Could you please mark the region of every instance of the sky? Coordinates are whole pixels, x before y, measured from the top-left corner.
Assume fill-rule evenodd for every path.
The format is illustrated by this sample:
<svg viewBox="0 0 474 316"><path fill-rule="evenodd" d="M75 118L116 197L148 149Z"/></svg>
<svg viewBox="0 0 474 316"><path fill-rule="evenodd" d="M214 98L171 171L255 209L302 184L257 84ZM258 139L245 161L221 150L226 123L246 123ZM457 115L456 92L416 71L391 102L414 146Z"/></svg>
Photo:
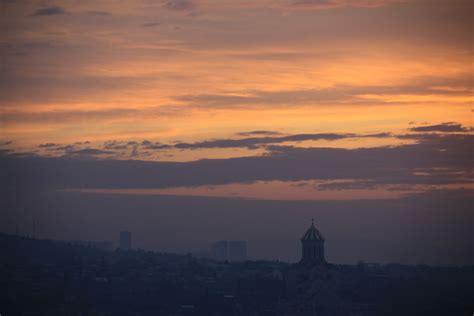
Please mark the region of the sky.
<svg viewBox="0 0 474 316"><path fill-rule="evenodd" d="M31 217L43 223L43 237L63 239L116 239L115 231L134 228L139 247L186 251L224 238L251 239L260 244L255 257L297 260L298 253L292 245L314 216L320 230L339 243L328 253L335 261L353 262L365 256L374 260L444 264L473 264L471 244L458 241L474 237L464 225L474 224L472 211L473 193L473 16L474 8L471 0L266 0L20 1L0 0L0 170L2 174L2 232L14 232L17 226L31 234ZM181 228L182 212L193 218L199 213L206 221L186 228L202 238L156 241L161 230ZM416 231L419 226L438 227L426 236L378 234L382 222L388 231ZM289 241L286 252L261 255L271 240ZM231 216L239 228L216 219L219 210ZM343 218L352 209L366 220L361 223ZM374 234L347 237L347 230L357 234L355 227ZM373 243L354 254L354 243ZM432 247L424 256L419 254L423 241ZM439 249L435 236L444 236L447 244ZM420 212L427 216L406 220L406 215ZM55 218L64 217L62 225L71 229L55 227ZM170 218L167 225L151 222L162 217ZM379 250L382 246L394 249L398 256ZM446 262L444 252L456 259ZM273 223L266 236L266 223Z"/></svg>

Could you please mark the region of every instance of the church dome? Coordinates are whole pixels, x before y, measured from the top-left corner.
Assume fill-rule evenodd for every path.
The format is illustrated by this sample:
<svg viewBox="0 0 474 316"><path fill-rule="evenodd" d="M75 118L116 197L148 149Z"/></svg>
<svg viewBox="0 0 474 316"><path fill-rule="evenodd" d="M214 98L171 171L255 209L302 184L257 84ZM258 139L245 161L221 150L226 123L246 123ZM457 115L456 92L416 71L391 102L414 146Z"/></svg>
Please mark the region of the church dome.
<svg viewBox="0 0 474 316"><path fill-rule="evenodd" d="M324 237L322 235L316 228L314 225L314 219L310 227L306 232L301 239L301 241L324 241Z"/></svg>

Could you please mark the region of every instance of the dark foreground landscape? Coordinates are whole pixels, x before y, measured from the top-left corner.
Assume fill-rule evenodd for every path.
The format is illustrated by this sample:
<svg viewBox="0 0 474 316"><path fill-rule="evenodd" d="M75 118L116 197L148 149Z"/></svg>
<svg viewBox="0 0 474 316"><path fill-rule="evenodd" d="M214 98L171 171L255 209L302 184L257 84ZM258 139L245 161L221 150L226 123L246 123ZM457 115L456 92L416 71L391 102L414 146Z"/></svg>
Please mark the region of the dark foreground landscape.
<svg viewBox="0 0 474 316"><path fill-rule="evenodd" d="M40 240L1 234L0 239L0 314L8 316L19 315L363 315L471 315L474 310L474 267L432 267L423 265L411 266L394 264L384 265L360 263L355 266L328 264L324 266L313 266L264 261L249 261L242 263L218 262L186 255L169 254L137 250L108 252L94 248L54 241Z"/></svg>

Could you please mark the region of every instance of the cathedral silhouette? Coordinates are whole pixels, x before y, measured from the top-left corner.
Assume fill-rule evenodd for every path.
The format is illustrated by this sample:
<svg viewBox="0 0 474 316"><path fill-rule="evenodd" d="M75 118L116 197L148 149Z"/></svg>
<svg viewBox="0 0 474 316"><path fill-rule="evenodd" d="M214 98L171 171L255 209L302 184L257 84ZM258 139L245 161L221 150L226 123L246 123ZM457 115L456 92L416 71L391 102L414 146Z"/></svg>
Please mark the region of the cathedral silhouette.
<svg viewBox="0 0 474 316"><path fill-rule="evenodd" d="M312 223L310 227L306 232L301 239L302 247L302 256L301 263L320 264L325 264L324 253L324 238L320 232L316 228L314 224L314 219L312 219Z"/></svg>

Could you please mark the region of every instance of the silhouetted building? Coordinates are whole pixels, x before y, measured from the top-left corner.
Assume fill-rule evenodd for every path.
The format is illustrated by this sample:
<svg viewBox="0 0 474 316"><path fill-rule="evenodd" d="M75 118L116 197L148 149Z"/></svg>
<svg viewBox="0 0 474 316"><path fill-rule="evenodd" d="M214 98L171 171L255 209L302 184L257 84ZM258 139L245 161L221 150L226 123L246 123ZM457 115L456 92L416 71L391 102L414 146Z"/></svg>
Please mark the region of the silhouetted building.
<svg viewBox="0 0 474 316"><path fill-rule="evenodd" d="M242 261L246 261L247 257L247 245L246 241L229 241L228 246L228 260L231 261L237 262Z"/></svg>
<svg viewBox="0 0 474 316"><path fill-rule="evenodd" d="M218 241L211 245L211 255L213 259L223 261L228 260L228 241Z"/></svg>
<svg viewBox="0 0 474 316"><path fill-rule="evenodd" d="M322 235L316 228L314 225L314 221L313 219L310 228L306 232L301 239L302 245L302 257L301 262L306 263L321 264L325 263L324 254L324 239Z"/></svg>
<svg viewBox="0 0 474 316"><path fill-rule="evenodd" d="M132 247L132 239L131 232L127 231L124 231L120 232L120 244L119 248L122 250L130 250Z"/></svg>

